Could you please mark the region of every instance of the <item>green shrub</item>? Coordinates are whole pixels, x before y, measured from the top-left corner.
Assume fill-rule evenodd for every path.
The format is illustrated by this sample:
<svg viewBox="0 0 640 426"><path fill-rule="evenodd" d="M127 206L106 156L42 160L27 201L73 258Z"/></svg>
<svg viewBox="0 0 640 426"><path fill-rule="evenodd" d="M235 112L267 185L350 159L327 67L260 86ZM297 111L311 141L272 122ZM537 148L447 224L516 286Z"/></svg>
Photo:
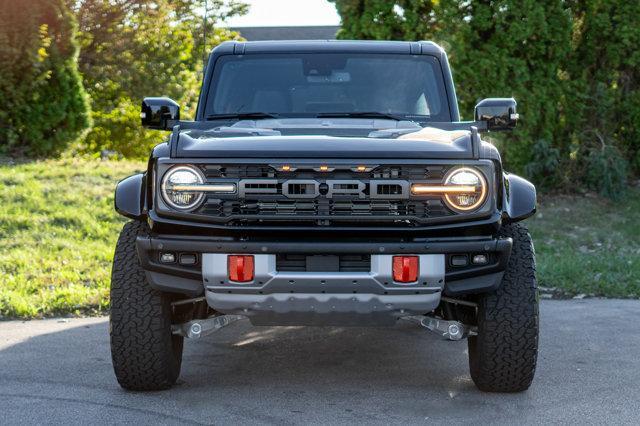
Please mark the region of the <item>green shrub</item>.
<svg viewBox="0 0 640 426"><path fill-rule="evenodd" d="M148 156L152 147L163 141L167 137L166 132L146 130L140 125L140 107L139 103L133 104L128 98L122 98L115 107L109 111L98 110L93 112L94 126L78 149L81 153L94 154L99 154L104 151L111 151L128 158L144 158Z"/></svg>
<svg viewBox="0 0 640 426"><path fill-rule="evenodd" d="M402 0L398 1L380 0L329 0L334 2L342 20L342 27L337 36L343 39L402 40L415 40L424 39L425 35L433 33L435 19L433 13L438 1L434 0Z"/></svg>
<svg viewBox="0 0 640 426"><path fill-rule="evenodd" d="M361 38L418 40L431 39L446 47L451 62L463 119L470 119L475 104L482 98L515 96L522 119L517 131L498 137L504 141L503 158L508 167L517 172L523 172L526 166L534 160L533 145L539 139L560 143L561 139L555 137L560 128L560 102L563 92L562 82L557 72L570 50L571 20L562 0L504 0L488 2L451 0L398 0L394 1L372 0L334 0L342 18L341 38Z"/></svg>
<svg viewBox="0 0 640 426"><path fill-rule="evenodd" d="M167 96L176 100L181 106L181 117L187 119L194 116L201 78L203 46L198 45L197 39L201 33L203 1L181 0L140 0L124 2L115 2L108 0L85 0L74 3L82 31L81 37L82 49L79 59L79 65L91 98L94 126L78 150L85 153L97 154L104 150L114 151L127 158L142 158L147 156L150 148L166 138L166 134L141 129L139 116L141 100L146 96ZM209 40L208 50L222 41L239 38L238 33L225 29L212 27L218 19L244 12L244 6L236 1L217 0L209 2Z"/></svg>
<svg viewBox="0 0 640 426"><path fill-rule="evenodd" d="M636 174L640 171L640 57L637 47L640 43L640 1L602 0L585 0L571 5L574 18L573 49L566 62L567 85L566 96L567 100L565 113L568 137L577 141L583 156L585 167L595 167L587 172L594 175L589 180L592 186L597 187L600 192L614 197L620 194L630 164Z"/></svg>
<svg viewBox="0 0 640 426"><path fill-rule="evenodd" d="M558 148L553 147L549 140L543 139L539 139L532 147L532 153L533 161L529 162L525 167L526 175L535 181L537 185L543 188L550 188L564 177L560 170L560 152Z"/></svg>
<svg viewBox="0 0 640 426"><path fill-rule="evenodd" d="M640 174L640 34L640 1L606 0L565 1L561 0L330 0L335 3L342 20L341 38L366 39L434 40L446 48L451 62L463 119L468 119L475 103L483 97L512 96L517 99L521 122L516 131L498 136L505 166L516 172L523 172L544 187L560 188L568 182L588 181L590 187L615 198L625 184L627 174ZM606 135L605 149L593 138L595 134Z"/></svg>
<svg viewBox="0 0 640 426"><path fill-rule="evenodd" d="M0 80L0 95L3 105L0 111L0 150L10 154L49 155L59 153L71 142L79 137L90 126L89 110L86 96L76 64L78 49L76 41L76 24L72 14L68 11L64 0L33 0L24 2L3 0L0 5Z"/></svg>
<svg viewBox="0 0 640 426"><path fill-rule="evenodd" d="M615 145L607 144L604 138L595 132L593 142L584 144L582 154L584 167L582 167L584 178L584 182L587 184L588 188L596 191L600 194L615 200L620 198L625 192L627 187L627 179L628 171L627 162Z"/></svg>

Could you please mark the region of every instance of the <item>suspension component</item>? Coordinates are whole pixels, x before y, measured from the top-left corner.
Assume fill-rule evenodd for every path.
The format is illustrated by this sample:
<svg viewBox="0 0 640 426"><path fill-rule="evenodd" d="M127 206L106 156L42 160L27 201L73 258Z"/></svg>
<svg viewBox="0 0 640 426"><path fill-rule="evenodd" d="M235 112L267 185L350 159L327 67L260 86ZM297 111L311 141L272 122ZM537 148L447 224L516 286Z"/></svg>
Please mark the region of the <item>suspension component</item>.
<svg viewBox="0 0 640 426"><path fill-rule="evenodd" d="M417 323L429 330L449 340L455 341L460 340L470 335L474 335L475 331L475 327L469 326L457 321L440 319L430 316L421 315L419 316L411 316L403 317L403 319Z"/></svg>
<svg viewBox="0 0 640 426"><path fill-rule="evenodd" d="M176 324L172 325L172 333L178 335L188 338L195 339L205 336L221 329L222 328L246 317L241 315L219 315L204 319L193 320L182 324Z"/></svg>

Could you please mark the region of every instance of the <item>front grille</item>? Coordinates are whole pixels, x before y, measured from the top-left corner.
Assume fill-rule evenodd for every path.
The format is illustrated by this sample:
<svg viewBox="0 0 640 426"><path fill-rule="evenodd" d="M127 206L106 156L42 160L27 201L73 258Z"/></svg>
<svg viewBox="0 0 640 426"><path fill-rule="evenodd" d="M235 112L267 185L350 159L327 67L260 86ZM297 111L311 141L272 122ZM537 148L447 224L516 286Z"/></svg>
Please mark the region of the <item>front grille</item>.
<svg viewBox="0 0 640 426"><path fill-rule="evenodd" d="M207 178L230 178L234 179L257 178L269 178L276 177L276 170L268 165L204 165L202 168Z"/></svg>
<svg viewBox="0 0 640 426"><path fill-rule="evenodd" d="M218 200L210 201L199 211L208 216L222 217L247 216L289 216L318 217L331 220L350 219L356 219L360 217L380 217L384 219L392 219L406 216L422 218L431 218L448 216L450 212L440 200L408 201L376 201L354 200L319 200L297 201L281 200L248 202Z"/></svg>
<svg viewBox="0 0 640 426"><path fill-rule="evenodd" d="M238 194L211 194L199 209L192 213L231 226L270 225L281 225L290 219L298 225L323 226L335 225L350 226L370 226L380 224L403 227L420 225L431 219L447 217L458 214L448 208L440 196L415 197L410 194L410 183L416 181L440 183L451 166L447 165L386 165L372 166L365 171L359 171L353 166L336 166L325 172L317 166L291 166L284 172L281 167L269 165L208 164L200 166L208 182L232 182L237 185Z"/></svg>
<svg viewBox="0 0 640 426"><path fill-rule="evenodd" d="M370 255L355 255L351 254L347 255L331 256L313 256L301 254L278 254L276 257L276 270L280 272L310 272L310 266L314 260L320 265L328 265L325 269L322 266L313 268L316 272L369 272L371 269L371 259ZM321 259L323 258L332 258L330 259Z"/></svg>

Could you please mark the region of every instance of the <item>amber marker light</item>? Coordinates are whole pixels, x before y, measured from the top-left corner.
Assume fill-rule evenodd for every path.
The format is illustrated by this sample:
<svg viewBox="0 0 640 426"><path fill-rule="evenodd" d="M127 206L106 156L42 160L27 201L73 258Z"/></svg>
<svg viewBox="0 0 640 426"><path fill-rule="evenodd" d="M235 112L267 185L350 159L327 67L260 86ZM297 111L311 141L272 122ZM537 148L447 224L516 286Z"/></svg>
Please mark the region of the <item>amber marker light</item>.
<svg viewBox="0 0 640 426"><path fill-rule="evenodd" d="M366 167L362 165L358 165L360 166L357 166L357 171L360 172L364 172L366 171Z"/></svg>
<svg viewBox="0 0 640 426"><path fill-rule="evenodd" d="M329 169L330 168L326 165L321 165L319 169L320 169L321 172L327 172Z"/></svg>
<svg viewBox="0 0 640 426"><path fill-rule="evenodd" d="M287 165L283 165L281 168L282 171L287 172L291 171L291 166Z"/></svg>

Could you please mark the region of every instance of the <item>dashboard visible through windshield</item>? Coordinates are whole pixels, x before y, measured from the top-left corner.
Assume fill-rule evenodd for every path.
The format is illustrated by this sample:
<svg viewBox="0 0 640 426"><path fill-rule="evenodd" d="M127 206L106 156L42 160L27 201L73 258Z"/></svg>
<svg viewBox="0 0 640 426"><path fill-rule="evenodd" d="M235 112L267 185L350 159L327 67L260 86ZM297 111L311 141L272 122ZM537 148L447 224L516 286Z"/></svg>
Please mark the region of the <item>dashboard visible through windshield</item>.
<svg viewBox="0 0 640 426"><path fill-rule="evenodd" d="M315 117L335 113L341 114L376 113L388 114L416 121L450 121L451 117L447 100L442 72L438 59L427 55L327 53L301 54L275 54L224 55L215 62L214 74L207 97L205 115L210 116L226 114L266 113L284 117Z"/></svg>

